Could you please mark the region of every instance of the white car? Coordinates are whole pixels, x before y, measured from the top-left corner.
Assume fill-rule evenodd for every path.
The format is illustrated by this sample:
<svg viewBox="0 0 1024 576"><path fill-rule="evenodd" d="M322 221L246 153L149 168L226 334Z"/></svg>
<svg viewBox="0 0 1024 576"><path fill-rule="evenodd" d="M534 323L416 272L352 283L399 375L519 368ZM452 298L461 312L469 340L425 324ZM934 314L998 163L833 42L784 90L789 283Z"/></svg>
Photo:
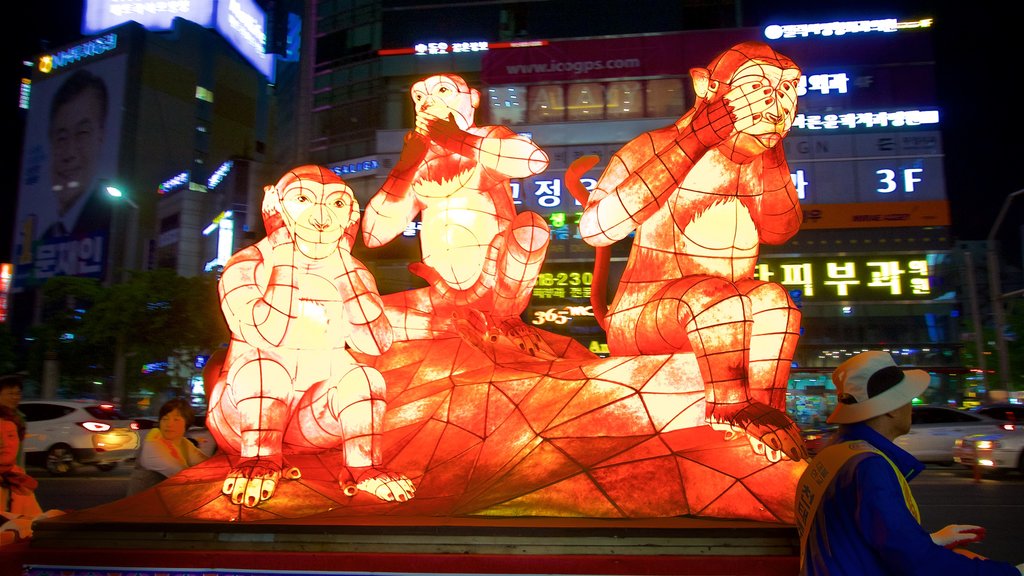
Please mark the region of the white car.
<svg viewBox="0 0 1024 576"><path fill-rule="evenodd" d="M133 458L139 445L137 434L129 428L130 423L113 404L88 400L39 400L21 402L18 408L24 414L26 423L26 434L23 444L27 465L44 466L53 475L66 475L71 471L75 463L95 466L102 471L113 470L118 463Z"/></svg>
<svg viewBox="0 0 1024 576"><path fill-rule="evenodd" d="M1017 470L1024 474L1024 430L1021 426L1010 423L1004 423L1000 431L990 433L969 435L957 440L954 445L954 461L959 464L970 467L979 466L982 470L1005 471Z"/></svg>
<svg viewBox="0 0 1024 576"><path fill-rule="evenodd" d="M998 432L1003 422L977 413L943 406L912 406L912 424L910 432L895 439L894 443L908 452L921 462L948 465L954 464L953 449L956 440L969 434Z"/></svg>

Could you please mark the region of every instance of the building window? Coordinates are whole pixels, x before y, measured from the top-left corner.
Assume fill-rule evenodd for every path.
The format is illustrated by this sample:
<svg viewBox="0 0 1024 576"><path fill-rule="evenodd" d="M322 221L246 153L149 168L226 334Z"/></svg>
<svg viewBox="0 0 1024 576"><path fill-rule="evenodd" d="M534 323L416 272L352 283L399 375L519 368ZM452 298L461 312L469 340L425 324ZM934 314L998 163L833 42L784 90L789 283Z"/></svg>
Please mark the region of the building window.
<svg viewBox="0 0 1024 576"><path fill-rule="evenodd" d="M490 87L487 91L487 121L499 125L513 125L527 123L549 123L569 121L591 121L609 119L632 119L650 117L678 117L686 112L687 93L684 78L665 78L649 80L632 80L524 86L511 85Z"/></svg>
<svg viewBox="0 0 1024 576"><path fill-rule="evenodd" d="M161 219L159 225L159 231L162 233L177 229L180 227L180 213L177 212Z"/></svg>
<svg viewBox="0 0 1024 576"><path fill-rule="evenodd" d="M647 81L646 98L646 117L678 117L684 113L686 103L685 92L683 88L683 79L677 78L651 80Z"/></svg>
<svg viewBox="0 0 1024 576"><path fill-rule="evenodd" d="M643 86L640 81L609 82L606 91L606 118L611 119L640 118L644 116L644 97Z"/></svg>
<svg viewBox="0 0 1024 576"><path fill-rule="evenodd" d="M565 120L565 107L561 85L530 86L529 92L528 121L532 123L559 122Z"/></svg>
<svg viewBox="0 0 1024 576"><path fill-rule="evenodd" d="M571 84L568 88L569 97L568 120L593 120L604 119L604 90L601 83L584 83L582 84Z"/></svg>
<svg viewBox="0 0 1024 576"><path fill-rule="evenodd" d="M196 85L195 98L206 102L213 103L214 101L214 96L212 91L204 87Z"/></svg>
<svg viewBox="0 0 1024 576"><path fill-rule="evenodd" d="M521 124L526 121L526 99L527 89L522 86L501 86L488 89L488 107L491 123L498 125L508 125Z"/></svg>

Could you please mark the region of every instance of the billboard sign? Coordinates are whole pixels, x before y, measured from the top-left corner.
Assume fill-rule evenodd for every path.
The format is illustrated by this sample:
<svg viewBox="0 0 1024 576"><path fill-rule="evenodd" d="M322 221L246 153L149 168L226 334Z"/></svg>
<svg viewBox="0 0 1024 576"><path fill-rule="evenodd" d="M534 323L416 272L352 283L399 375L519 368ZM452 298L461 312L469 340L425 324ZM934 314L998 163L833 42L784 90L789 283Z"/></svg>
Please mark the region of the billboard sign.
<svg viewBox="0 0 1024 576"><path fill-rule="evenodd" d="M97 34L128 21L135 21L151 31L171 30L175 18L181 18L207 28L215 28L251 64L272 82L274 78L274 56L266 53L266 14L254 0L199 0L179 1L157 0L87 0L84 14L82 30L83 34ZM293 28L298 29L298 23Z"/></svg>
<svg viewBox="0 0 1024 576"><path fill-rule="evenodd" d="M762 257L757 264L755 275L758 280L780 283L803 302L874 301L931 301L948 296L951 289L944 280L951 260L947 253L887 253L832 256Z"/></svg>
<svg viewBox="0 0 1024 576"><path fill-rule="evenodd" d="M274 79L274 56L266 53L266 37L265 30L266 16L263 10L252 0L220 0L217 4L215 20L215 27L228 42L234 46L246 60L272 82Z"/></svg>
<svg viewBox="0 0 1024 576"><path fill-rule="evenodd" d="M15 272L13 282L15 289L36 284L56 275L84 276L102 278L106 270L113 203L100 189L103 181L117 179L128 55L118 55L108 58L84 61L78 65L37 79L34 84L33 101L27 119L13 243Z"/></svg>
<svg viewBox="0 0 1024 576"><path fill-rule="evenodd" d="M212 27L215 0L190 0L186 1L148 0L87 0L84 12L82 30L83 34L93 35L128 21L134 21L151 30L170 30L174 19L179 17L206 27Z"/></svg>

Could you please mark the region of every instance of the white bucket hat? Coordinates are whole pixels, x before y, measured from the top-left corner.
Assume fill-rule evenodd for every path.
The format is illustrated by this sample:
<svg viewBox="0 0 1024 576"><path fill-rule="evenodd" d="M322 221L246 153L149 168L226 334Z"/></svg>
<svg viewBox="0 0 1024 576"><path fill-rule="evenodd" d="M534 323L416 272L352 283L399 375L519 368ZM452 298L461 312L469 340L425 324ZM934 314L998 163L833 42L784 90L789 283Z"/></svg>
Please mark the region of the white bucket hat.
<svg viewBox="0 0 1024 576"><path fill-rule="evenodd" d="M930 382L930 376L926 371L917 369L903 370L896 365L890 354L879 351L869 351L858 354L842 363L833 372L832 379L837 389L838 403L831 416L827 419L827 423L842 424L860 422L889 412L909 403L927 389Z"/></svg>

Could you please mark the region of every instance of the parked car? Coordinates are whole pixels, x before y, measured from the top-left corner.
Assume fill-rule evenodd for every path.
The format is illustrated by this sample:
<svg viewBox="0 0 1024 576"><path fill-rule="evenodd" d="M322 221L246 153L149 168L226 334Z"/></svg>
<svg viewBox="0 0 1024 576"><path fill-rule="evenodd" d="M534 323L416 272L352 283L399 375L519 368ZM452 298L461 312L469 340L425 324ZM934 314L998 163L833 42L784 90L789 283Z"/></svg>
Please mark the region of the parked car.
<svg viewBox="0 0 1024 576"><path fill-rule="evenodd" d="M912 425L909 433L896 438L894 442L922 462L949 465L953 464L953 447L957 439L970 434L997 432L1003 421L970 411L941 406L912 406Z"/></svg>
<svg viewBox="0 0 1024 576"><path fill-rule="evenodd" d="M1024 404L1006 402L995 403L982 405L972 408L971 412L980 414L1004 421L1012 421L1018 424L1024 424Z"/></svg>
<svg viewBox="0 0 1024 576"><path fill-rule="evenodd" d="M195 422L186 432L185 436L201 451L208 456L211 456L216 449L216 443L211 433L204 427L205 419L205 414L201 415L196 415ZM145 416L132 419L130 426L138 435L140 445L144 440L150 429L158 426L158 418Z"/></svg>
<svg viewBox="0 0 1024 576"><path fill-rule="evenodd" d="M969 435L954 441L954 462L971 467L976 465L985 470L991 470L1003 472L1017 470L1024 474L1024 427L1010 423L1004 423L1001 430L997 432Z"/></svg>
<svg viewBox="0 0 1024 576"><path fill-rule="evenodd" d="M119 462L132 458L139 444L137 434L130 429L130 423L113 404L87 400L41 400L20 402L19 409L26 417L26 433L24 444L26 464L43 466L53 475L67 475L75 464L93 465L103 472L113 470Z"/></svg>

